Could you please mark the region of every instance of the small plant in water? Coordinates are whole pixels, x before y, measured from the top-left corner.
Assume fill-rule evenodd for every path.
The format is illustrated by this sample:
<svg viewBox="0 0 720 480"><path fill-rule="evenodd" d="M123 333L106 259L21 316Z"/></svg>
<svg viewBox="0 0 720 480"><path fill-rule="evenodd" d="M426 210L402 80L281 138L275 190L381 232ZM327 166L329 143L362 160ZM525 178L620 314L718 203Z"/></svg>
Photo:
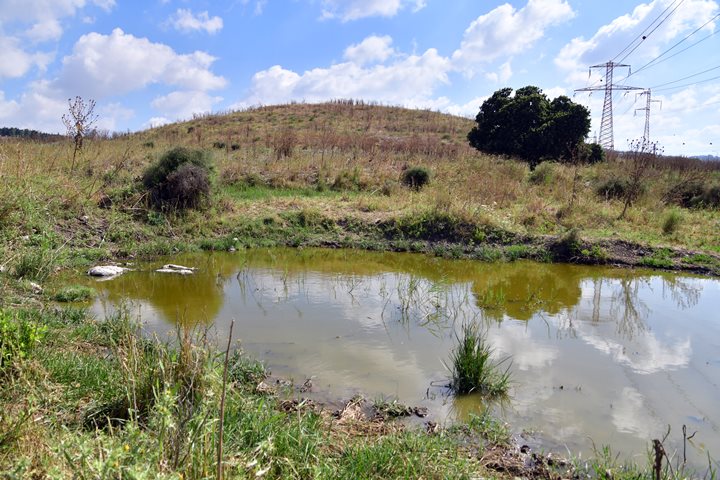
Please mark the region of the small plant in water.
<svg viewBox="0 0 720 480"><path fill-rule="evenodd" d="M452 374L450 388L457 394L461 395L475 392L490 396L499 396L507 393L510 381L510 364L503 371L502 366L509 358L497 361L492 358L494 352L488 343L487 334L475 323L462 325L462 334L456 336L458 343L454 348L451 355L451 364L449 368Z"/></svg>

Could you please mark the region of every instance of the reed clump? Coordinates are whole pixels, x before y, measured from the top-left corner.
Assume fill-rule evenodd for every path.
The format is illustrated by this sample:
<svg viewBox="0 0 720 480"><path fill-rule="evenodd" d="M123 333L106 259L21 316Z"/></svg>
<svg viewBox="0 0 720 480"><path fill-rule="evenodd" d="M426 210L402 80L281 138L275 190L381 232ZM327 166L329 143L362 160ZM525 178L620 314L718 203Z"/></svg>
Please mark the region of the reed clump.
<svg viewBox="0 0 720 480"><path fill-rule="evenodd" d="M462 325L462 332L456 336L457 344L452 351L450 361L451 378L450 387L456 394L463 395L471 393L478 393L492 397L502 396L508 393L511 377L509 358L498 361L494 359L494 349L490 346L487 336L487 332L483 330L475 322Z"/></svg>

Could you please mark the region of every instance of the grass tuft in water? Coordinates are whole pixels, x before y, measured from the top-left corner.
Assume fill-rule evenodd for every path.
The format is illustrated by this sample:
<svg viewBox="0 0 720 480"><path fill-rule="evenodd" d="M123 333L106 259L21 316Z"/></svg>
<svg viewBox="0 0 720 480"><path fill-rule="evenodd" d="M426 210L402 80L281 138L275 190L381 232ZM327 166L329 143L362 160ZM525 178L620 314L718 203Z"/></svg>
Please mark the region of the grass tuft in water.
<svg viewBox="0 0 720 480"><path fill-rule="evenodd" d="M78 285L74 285L70 286L64 287L53 295L53 300L64 303L73 302L80 302L92 299L96 293L94 289L89 287Z"/></svg>
<svg viewBox="0 0 720 480"><path fill-rule="evenodd" d="M460 395L472 393L479 393L489 396L499 396L507 394L511 377L509 364L503 371L502 366L509 358L498 361L493 359L493 350L488 343L486 332L482 331L476 323L462 325L462 335L457 336L458 343L452 351L450 369L452 373L450 387L455 393Z"/></svg>

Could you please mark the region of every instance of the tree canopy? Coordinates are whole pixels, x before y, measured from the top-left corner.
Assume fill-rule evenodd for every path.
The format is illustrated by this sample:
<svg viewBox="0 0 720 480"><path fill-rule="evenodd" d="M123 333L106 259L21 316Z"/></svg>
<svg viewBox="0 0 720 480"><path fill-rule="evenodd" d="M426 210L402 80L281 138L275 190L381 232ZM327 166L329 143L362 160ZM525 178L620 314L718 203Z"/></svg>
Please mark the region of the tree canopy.
<svg viewBox="0 0 720 480"><path fill-rule="evenodd" d="M516 156L524 159L534 166L544 159L567 160L580 148L590 129L590 113L588 109L571 101L567 96L560 96L550 101L540 88L533 86L526 86L515 91L514 96L512 88L504 88L497 91L483 103L476 118L477 125L468 133L468 140L472 146L487 153Z"/></svg>

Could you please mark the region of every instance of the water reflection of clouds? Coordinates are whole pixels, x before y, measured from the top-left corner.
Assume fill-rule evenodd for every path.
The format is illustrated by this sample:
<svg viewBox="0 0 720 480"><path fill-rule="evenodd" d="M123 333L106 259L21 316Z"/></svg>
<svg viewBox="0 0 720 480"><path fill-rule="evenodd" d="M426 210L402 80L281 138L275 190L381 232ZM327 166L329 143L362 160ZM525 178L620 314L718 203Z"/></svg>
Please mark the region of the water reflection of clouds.
<svg viewBox="0 0 720 480"><path fill-rule="evenodd" d="M542 343L532 337L532 331L523 323L508 321L499 329L494 329L489 332L488 336L495 350L502 355L512 355L512 360L513 368L525 371L535 368L542 368L549 367L558 356L558 347Z"/></svg>
<svg viewBox="0 0 720 480"><path fill-rule="evenodd" d="M624 345L603 335L599 335L593 332L585 332L583 328L576 328L578 336L591 346L608 355L615 361L629 366L634 372L642 374L650 374L665 370L682 368L688 365L692 352L690 339L679 340L673 344L665 344L658 340L653 332L646 332L642 335L637 337L631 345Z"/></svg>
<svg viewBox="0 0 720 480"><path fill-rule="evenodd" d="M612 421L616 428L620 432L629 433L643 439L648 439L652 438L660 433L661 427L658 420L647 407L643 397L638 390L632 387L624 387L620 393L619 398L613 403L612 414Z"/></svg>

